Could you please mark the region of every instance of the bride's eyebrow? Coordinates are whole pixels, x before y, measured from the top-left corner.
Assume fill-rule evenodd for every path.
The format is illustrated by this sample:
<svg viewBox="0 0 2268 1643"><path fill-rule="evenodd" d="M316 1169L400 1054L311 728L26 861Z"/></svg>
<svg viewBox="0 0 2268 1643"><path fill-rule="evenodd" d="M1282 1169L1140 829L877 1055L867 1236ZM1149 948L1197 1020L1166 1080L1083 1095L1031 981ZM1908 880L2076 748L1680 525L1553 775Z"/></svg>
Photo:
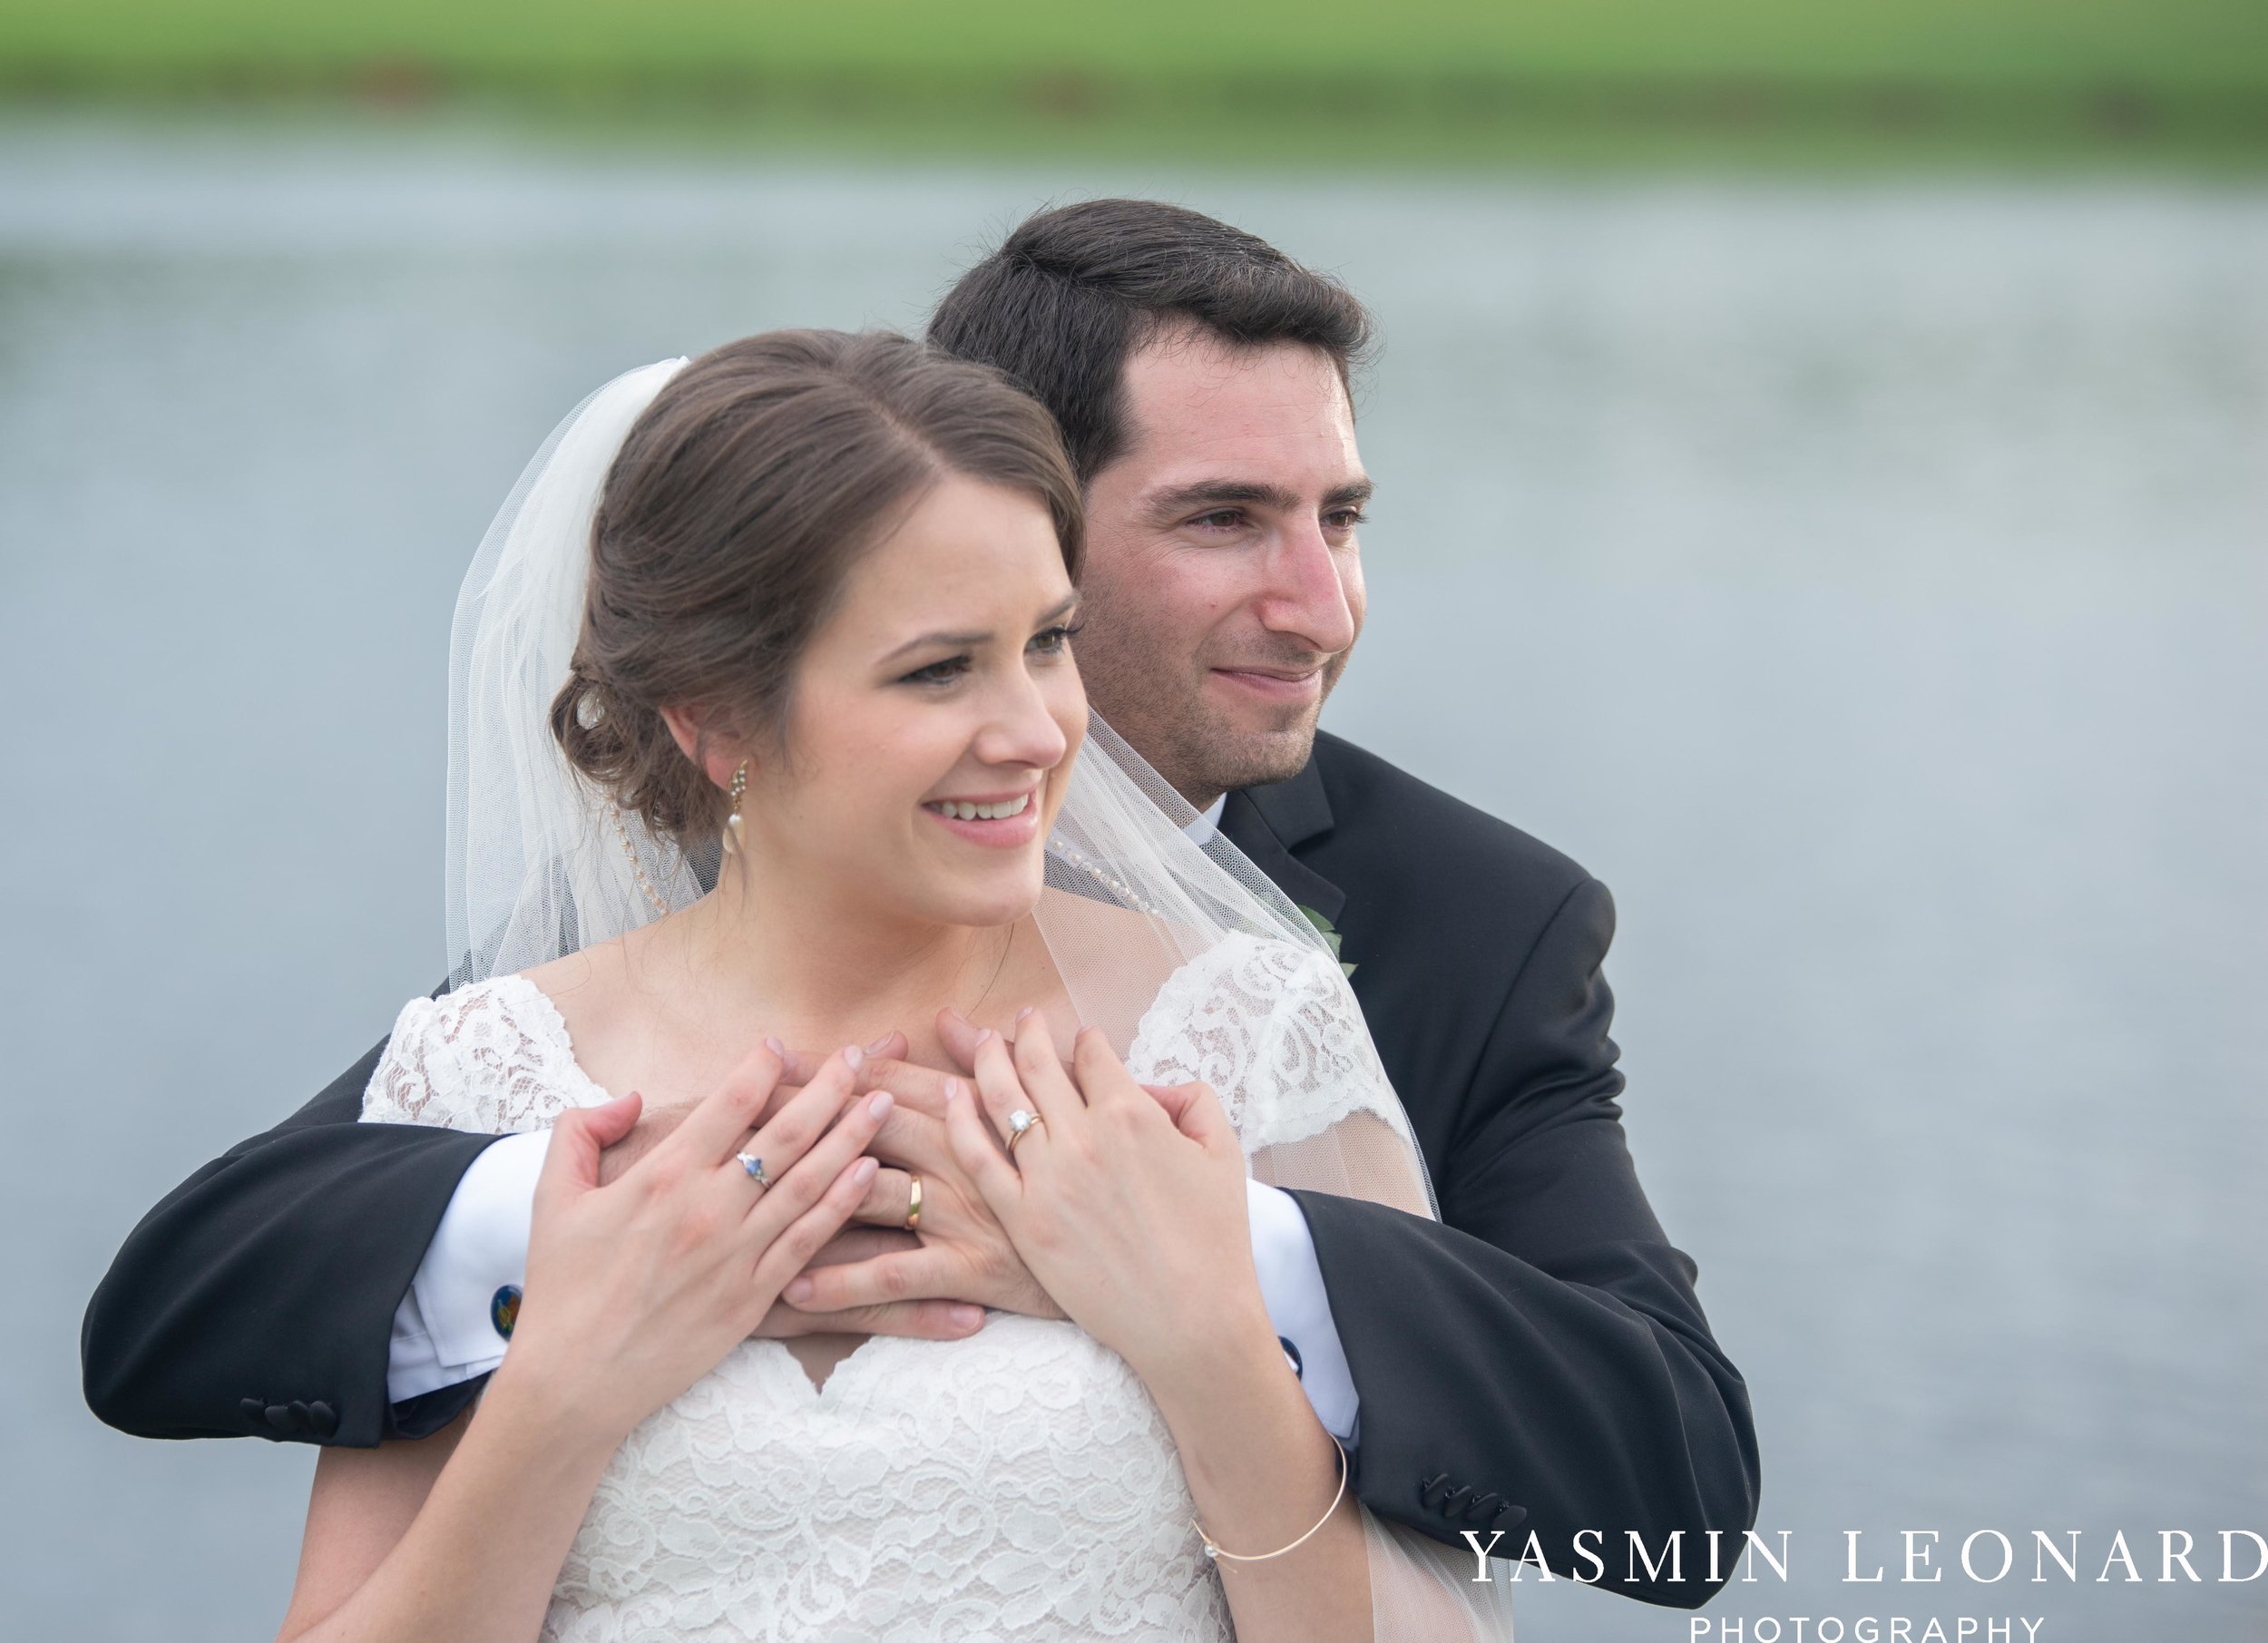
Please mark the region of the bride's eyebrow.
<svg viewBox="0 0 2268 1643"><path fill-rule="evenodd" d="M934 631L906 641L883 657L877 665L886 666L911 653L934 646L959 649L975 648L991 641L995 635L988 631L956 633ZM1078 596L1074 592L1039 617L1033 624L1035 628L1044 627L1067 616L1077 603Z"/></svg>
<svg viewBox="0 0 2268 1643"><path fill-rule="evenodd" d="M962 649L974 648L988 642L993 636L988 632L955 633L938 631L924 634L905 642L882 657L878 665L886 666L914 652L934 647Z"/></svg>

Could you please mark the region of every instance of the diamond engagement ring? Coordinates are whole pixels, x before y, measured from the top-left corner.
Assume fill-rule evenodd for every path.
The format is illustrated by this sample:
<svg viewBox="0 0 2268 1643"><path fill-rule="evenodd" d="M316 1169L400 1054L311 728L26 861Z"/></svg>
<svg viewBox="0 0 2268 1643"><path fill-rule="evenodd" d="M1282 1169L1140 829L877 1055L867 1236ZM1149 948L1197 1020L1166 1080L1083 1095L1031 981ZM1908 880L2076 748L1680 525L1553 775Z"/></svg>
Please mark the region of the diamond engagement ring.
<svg viewBox="0 0 2268 1643"><path fill-rule="evenodd" d="M1020 1107L1009 1115L1009 1135L1007 1149L1012 1159L1017 1143L1031 1130L1043 1124L1045 1119Z"/></svg>
<svg viewBox="0 0 2268 1643"><path fill-rule="evenodd" d="M760 1187L768 1188L771 1181L764 1168L761 1158L744 1152L736 1154L737 1160L749 1178Z"/></svg>

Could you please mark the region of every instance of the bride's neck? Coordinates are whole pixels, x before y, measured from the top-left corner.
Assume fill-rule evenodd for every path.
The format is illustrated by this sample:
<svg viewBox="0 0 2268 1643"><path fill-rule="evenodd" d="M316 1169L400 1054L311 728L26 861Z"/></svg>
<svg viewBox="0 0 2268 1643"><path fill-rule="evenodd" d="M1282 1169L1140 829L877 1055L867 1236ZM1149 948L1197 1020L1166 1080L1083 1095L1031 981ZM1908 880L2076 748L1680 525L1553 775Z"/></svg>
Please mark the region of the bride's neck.
<svg viewBox="0 0 2268 1643"><path fill-rule="evenodd" d="M972 927L918 919L801 875L747 871L744 857L727 857L714 891L674 919L667 936L718 1008L730 1014L747 1009L766 1018L756 1025L807 1047L869 1041L884 1031L911 1028L924 1037L930 1019L944 1004L970 1012L1004 961L1013 927Z"/></svg>

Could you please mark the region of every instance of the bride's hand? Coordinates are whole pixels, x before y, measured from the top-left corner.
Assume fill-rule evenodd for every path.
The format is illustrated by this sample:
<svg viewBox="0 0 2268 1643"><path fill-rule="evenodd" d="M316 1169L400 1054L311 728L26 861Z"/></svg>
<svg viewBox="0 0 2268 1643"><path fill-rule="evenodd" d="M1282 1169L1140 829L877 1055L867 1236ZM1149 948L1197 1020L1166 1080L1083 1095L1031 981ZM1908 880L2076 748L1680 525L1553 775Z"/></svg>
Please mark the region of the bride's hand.
<svg viewBox="0 0 2268 1643"><path fill-rule="evenodd" d="M856 1096L854 1069L836 1056L767 1119L762 1115L781 1073L779 1058L759 1050L615 1182L598 1185L599 1152L637 1117L637 1097L562 1114L536 1188L524 1296L510 1348L487 1395L533 1400L556 1420L618 1442L639 1422L681 1393L752 1331L787 1283L853 1215L877 1166L862 1155L893 1104L886 1095ZM744 1149L764 1161L771 1185L759 1187L735 1156Z"/></svg>
<svg viewBox="0 0 2268 1643"><path fill-rule="evenodd" d="M988 1032L975 1049L977 1100L948 1097L946 1122L954 1151L1040 1283L1083 1328L1117 1352L1153 1387L1181 1370L1201 1371L1208 1354L1237 1351L1273 1338L1251 1258L1243 1155L1237 1137L1213 1092L1202 1084L1187 1087L1168 1104L1131 1078L1098 1031L1079 1033L1069 1069L1061 1062L1042 1018L1023 1016L1012 1045ZM1040 1117L1010 1153L1002 1141L1018 1108Z"/></svg>

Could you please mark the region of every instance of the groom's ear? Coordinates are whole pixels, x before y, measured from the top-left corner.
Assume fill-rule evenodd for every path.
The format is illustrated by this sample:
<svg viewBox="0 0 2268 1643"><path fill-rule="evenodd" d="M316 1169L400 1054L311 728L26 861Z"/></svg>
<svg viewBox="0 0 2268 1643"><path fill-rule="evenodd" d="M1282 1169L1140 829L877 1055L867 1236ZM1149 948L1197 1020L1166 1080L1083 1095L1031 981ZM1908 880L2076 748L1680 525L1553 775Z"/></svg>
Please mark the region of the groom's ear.
<svg viewBox="0 0 2268 1643"><path fill-rule="evenodd" d="M672 706L660 709L661 715L681 753L701 768L709 780L719 788L728 788L734 770L748 757L739 747L738 738L721 733L724 728L709 709L699 707Z"/></svg>

